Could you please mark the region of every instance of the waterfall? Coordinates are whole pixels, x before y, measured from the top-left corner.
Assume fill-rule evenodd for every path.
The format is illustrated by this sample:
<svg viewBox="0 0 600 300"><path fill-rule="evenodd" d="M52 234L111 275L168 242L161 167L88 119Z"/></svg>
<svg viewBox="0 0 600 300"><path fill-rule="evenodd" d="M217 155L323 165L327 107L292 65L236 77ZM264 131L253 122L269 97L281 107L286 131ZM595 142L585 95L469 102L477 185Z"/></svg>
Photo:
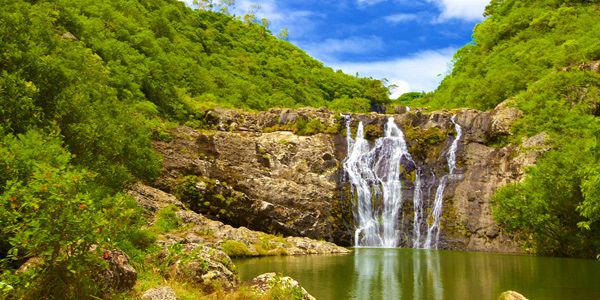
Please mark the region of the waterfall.
<svg viewBox="0 0 600 300"><path fill-rule="evenodd" d="M454 173L456 169L456 154L462 133L461 128L456 121L455 115L451 119L457 134L445 155L449 172L439 179L431 212L429 216L430 225L424 215L423 176L422 172L424 167L417 166L410 153L403 132L395 123L393 118L388 118L384 128L384 136L375 140L372 146L365 138L365 131L363 123L359 122L355 137L352 138L349 116L344 116L346 120L346 129L347 157L342 165L347 179L350 183L352 195L353 214L355 222L354 243L356 247L397 247L405 236L400 231L403 217L402 208L404 199L402 193L404 177L414 170L413 215L412 238L407 238L404 244L416 248L432 248L437 249L440 233L440 225L442 213L444 191L449 181L454 179ZM432 171L431 176L435 177Z"/></svg>
<svg viewBox="0 0 600 300"><path fill-rule="evenodd" d="M455 115L451 118L451 122L454 124L456 133L456 137L453 141L449 150L447 158L448 162L449 172L450 177L451 175L452 177L456 168L456 152L458 147L458 143L460 139L462 136L462 130L461 126L456 123L456 115Z"/></svg>
<svg viewBox="0 0 600 300"><path fill-rule="evenodd" d="M414 164L405 141L403 132L395 123L393 118L389 118L384 129L384 137L377 139L372 148L364 137L364 127L362 122L359 123L355 138L352 143L349 128L349 122L347 122L348 144L352 146L348 150L348 155L343 165L351 185L352 191L356 199L353 210L356 223L355 238L355 246L380 247L398 247L400 238L399 223L403 199L402 194L402 185L400 178L403 170L402 162Z"/></svg>
<svg viewBox="0 0 600 300"><path fill-rule="evenodd" d="M420 244L421 236L420 229L421 231L421 221L423 218L422 190L421 183L421 170L417 169L415 173L415 185L413 197L413 243L412 248L419 248Z"/></svg>
<svg viewBox="0 0 600 300"><path fill-rule="evenodd" d="M437 249L439 240L440 230L440 222L442 213L443 199L443 194L449 178L453 180L453 175L456 168L456 153L458 146L458 142L462 135L462 130L456 121L456 116L452 116L451 121L454 125L455 129L457 135L453 141L446 156L448 165L449 173L441 178L438 187L436 191L433 209L432 213L433 221L428 230L426 240L423 246L424 248L428 249L432 248Z"/></svg>

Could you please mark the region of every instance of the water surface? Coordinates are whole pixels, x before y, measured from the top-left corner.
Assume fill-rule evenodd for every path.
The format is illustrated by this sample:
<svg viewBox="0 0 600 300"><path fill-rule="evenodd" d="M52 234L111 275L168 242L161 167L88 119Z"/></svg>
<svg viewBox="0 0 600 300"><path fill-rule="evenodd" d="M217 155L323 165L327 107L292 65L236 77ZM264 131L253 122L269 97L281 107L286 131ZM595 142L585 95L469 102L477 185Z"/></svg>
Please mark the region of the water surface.
<svg viewBox="0 0 600 300"><path fill-rule="evenodd" d="M380 249L358 248L351 255L331 256L269 257L235 260L242 280L247 280L266 272L277 272L295 278L310 293L319 300L338 299L427 299L437 300L446 299L475 300L496 299L501 292L507 290L516 290L532 300L558 299L587 300L600 299L600 262L591 260L520 256L490 253L442 251L405 249Z"/></svg>

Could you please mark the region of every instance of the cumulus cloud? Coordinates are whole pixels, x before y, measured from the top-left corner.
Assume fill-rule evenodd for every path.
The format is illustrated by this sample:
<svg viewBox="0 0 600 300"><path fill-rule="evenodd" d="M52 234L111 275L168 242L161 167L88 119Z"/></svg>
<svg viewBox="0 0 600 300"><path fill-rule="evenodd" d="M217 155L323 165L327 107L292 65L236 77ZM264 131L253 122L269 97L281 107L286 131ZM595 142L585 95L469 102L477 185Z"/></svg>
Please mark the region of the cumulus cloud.
<svg viewBox="0 0 600 300"><path fill-rule="evenodd" d="M461 19L471 21L483 20L483 14L485 7L489 4L490 0L426 0L429 2L434 4L440 8L441 12L440 16L438 17L438 21L441 22L451 19Z"/></svg>
<svg viewBox="0 0 600 300"><path fill-rule="evenodd" d="M325 63L335 69L340 69L346 73L351 74L357 73L361 76L366 76L378 79L387 79L389 85L397 85L392 91L391 98L396 98L405 92L416 91L431 91L435 89L446 73L450 70L452 57L456 49L450 48L443 48L445 49L429 50L423 51L410 56L388 60L371 62L353 63L355 62L327 62Z"/></svg>

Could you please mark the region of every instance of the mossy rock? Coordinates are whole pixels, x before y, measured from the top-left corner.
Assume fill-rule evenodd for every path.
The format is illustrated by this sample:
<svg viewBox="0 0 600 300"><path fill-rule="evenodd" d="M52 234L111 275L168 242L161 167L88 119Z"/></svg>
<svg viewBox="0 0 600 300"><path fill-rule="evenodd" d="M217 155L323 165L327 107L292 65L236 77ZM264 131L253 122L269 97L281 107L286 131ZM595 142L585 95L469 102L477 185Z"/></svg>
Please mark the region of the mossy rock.
<svg viewBox="0 0 600 300"><path fill-rule="evenodd" d="M375 124L368 124L364 126L364 131L366 139L370 140L374 140L383 136L383 128Z"/></svg>
<svg viewBox="0 0 600 300"><path fill-rule="evenodd" d="M334 134L339 132L341 127L339 121L332 124L328 124L323 122L317 118L309 118L302 116L300 116L292 122L284 124L280 124L278 123L272 126L263 128L263 132L287 131L291 131L295 134L302 136L308 136L317 134L322 133Z"/></svg>
<svg viewBox="0 0 600 300"><path fill-rule="evenodd" d="M246 224L239 224L241 217L249 213L250 201L244 194L235 190L225 182L205 177L195 176L187 176L178 180L175 190L175 194L179 200L183 202L189 209L206 216L235 226L241 226Z"/></svg>

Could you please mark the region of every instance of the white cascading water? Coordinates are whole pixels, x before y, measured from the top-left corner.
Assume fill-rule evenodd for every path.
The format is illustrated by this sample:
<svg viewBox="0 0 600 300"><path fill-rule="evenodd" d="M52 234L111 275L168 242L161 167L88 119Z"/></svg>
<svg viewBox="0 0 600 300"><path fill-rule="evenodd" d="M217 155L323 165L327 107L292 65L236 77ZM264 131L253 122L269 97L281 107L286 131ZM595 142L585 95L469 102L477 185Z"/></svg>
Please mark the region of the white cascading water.
<svg viewBox="0 0 600 300"><path fill-rule="evenodd" d="M428 249L437 249L439 240L440 230L440 222L442 213L443 199L443 194L449 178L453 179L454 172L456 168L456 152L458 147L458 143L462 135L462 130L456 121L456 116L452 116L451 120L455 127L456 134L457 134L451 145L446 157L449 170L449 174L442 177L440 180L438 187L436 191L433 209L431 214L433 218L433 223L429 226L426 239L423 248Z"/></svg>
<svg viewBox="0 0 600 300"><path fill-rule="evenodd" d="M415 185L413 197L413 209L414 207L413 216L413 243L412 248L419 248L420 244L421 236L421 221L423 218L422 190L421 183L421 170L417 169L415 172Z"/></svg>
<svg viewBox="0 0 600 300"><path fill-rule="evenodd" d="M364 136L364 128L362 122L359 123L355 139L352 140L349 127L350 122L346 122L348 143L348 154L343 166L352 187L352 191L356 198L354 213L356 223L355 238L355 247L398 247L400 239L399 227L402 204L401 163L403 159L414 164L405 141L403 133L395 123L393 118L389 118L384 130L384 137L377 139L372 149Z"/></svg>

